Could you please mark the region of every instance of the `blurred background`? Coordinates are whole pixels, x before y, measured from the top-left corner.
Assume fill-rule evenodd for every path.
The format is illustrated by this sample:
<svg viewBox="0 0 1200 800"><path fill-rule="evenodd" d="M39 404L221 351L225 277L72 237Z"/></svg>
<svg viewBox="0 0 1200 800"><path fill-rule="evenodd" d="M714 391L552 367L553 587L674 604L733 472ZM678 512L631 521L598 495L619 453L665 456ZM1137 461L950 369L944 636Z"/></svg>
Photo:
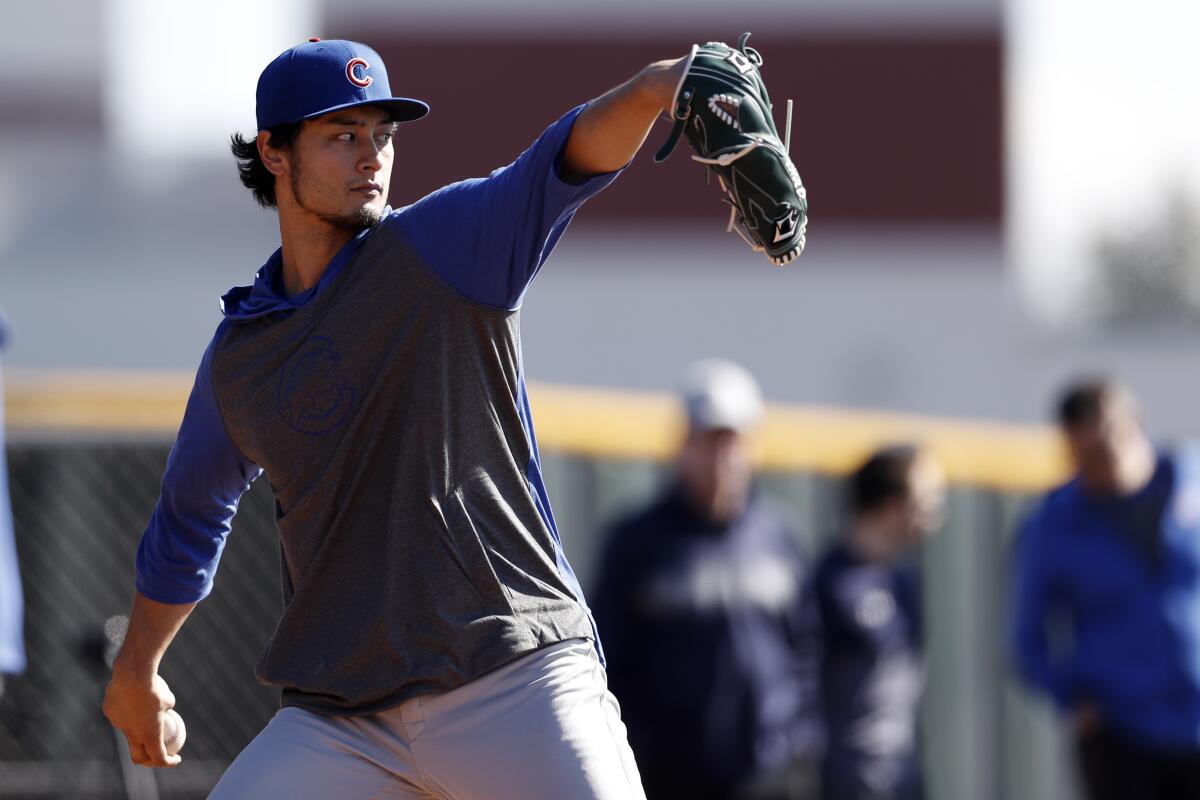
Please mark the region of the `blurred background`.
<svg viewBox="0 0 1200 800"><path fill-rule="evenodd" d="M679 429L666 395L691 359L722 355L755 373L774 408L763 483L797 512L813 549L836 527L843 472L872 446L896 438L925 438L940 446L953 485L947 527L925 552L929 666L923 738L932 799L1027 800L1070 797L1073 790L1053 716L1012 683L1002 642L1005 562L1012 527L1030 498L1063 474L1051 431L1042 426L1062 382L1085 370L1121 375L1139 396L1152 435L1171 441L1194 435L1200 374L1200 107L1194 44L1200 8L1183 0L1145 0L1135 17L1113 0L808 0L684 1L442 0L425 8L379 0L160 1L148 0L0 0L6 45L0 53L0 300L11 326L3 361L8 394L7 452L18 553L25 581L28 673L10 680L0 706L0 797L122 796L129 789L98 703L104 680L104 622L128 610L134 547L149 514L194 368L219 319L219 295L249 281L279 242L274 214L259 210L238 182L227 140L232 131L253 132L255 79L271 57L310 36L364 40L386 58L394 91L432 104L428 120L399 130L391 204L399 208L441 185L504 165L561 113L624 80L649 61L685 54L690 44L752 32L776 106L796 100L791 150L811 200L808 251L792 268L776 269L725 230L726 208L682 150L662 166L650 159L668 129L660 123L626 175L584 209L525 299L522 337L550 490L569 555L586 588L604 525L652 493ZM163 664L190 729L184 768L133 780L168 797L200 797L275 708L275 693L254 684L252 666L279 613L278 563L268 486L260 481L243 503L213 596L203 604Z"/></svg>

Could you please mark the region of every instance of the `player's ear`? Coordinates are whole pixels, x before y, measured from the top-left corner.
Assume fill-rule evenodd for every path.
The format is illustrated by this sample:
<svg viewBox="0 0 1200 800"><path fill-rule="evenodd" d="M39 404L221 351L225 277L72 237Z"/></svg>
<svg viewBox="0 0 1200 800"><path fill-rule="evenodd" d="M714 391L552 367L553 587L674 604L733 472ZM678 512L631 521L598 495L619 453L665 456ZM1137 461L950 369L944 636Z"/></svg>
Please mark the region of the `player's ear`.
<svg viewBox="0 0 1200 800"><path fill-rule="evenodd" d="M266 169L275 176L286 174L287 169L285 152L278 148L272 147L270 143L271 135L270 131L260 131L257 135L256 144L261 159Z"/></svg>

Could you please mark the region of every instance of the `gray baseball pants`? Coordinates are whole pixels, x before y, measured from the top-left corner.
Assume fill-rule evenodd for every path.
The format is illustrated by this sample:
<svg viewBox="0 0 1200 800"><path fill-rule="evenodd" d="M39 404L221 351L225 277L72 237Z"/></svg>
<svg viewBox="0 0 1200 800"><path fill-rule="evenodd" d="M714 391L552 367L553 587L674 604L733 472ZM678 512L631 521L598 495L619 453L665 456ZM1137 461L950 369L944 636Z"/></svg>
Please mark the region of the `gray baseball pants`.
<svg viewBox="0 0 1200 800"><path fill-rule="evenodd" d="M364 716L325 716L293 707L283 708L235 760L211 794L209 800L260 800L265 797L301 800L646 800L615 698L607 690L605 674L591 642L577 638L538 650L445 694L413 698L386 712Z"/></svg>

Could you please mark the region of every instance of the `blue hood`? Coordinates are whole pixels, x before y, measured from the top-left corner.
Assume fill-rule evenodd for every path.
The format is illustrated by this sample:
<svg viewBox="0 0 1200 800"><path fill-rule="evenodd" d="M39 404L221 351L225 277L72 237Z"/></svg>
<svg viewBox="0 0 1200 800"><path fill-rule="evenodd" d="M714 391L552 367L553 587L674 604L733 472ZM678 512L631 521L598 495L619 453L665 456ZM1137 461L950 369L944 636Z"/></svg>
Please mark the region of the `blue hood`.
<svg viewBox="0 0 1200 800"><path fill-rule="evenodd" d="M375 228L365 228L348 242L333 256L317 284L289 298L284 288L281 274L282 264L282 248L277 249L255 275L253 285L234 287L221 297L222 312L227 319L238 322L246 322L278 311L290 311L300 307L334 281L347 264L354 258L366 238ZM0 318L0 343L3 342L3 320ZM384 218L391 214L391 208L384 208Z"/></svg>

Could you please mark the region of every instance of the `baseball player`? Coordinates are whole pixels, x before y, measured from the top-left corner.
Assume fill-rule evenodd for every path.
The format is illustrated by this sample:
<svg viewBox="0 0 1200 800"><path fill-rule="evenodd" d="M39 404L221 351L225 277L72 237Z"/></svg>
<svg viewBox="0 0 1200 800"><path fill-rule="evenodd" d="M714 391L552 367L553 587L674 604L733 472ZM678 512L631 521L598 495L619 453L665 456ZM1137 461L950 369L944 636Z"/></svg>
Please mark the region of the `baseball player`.
<svg viewBox="0 0 1200 800"><path fill-rule="evenodd" d="M277 208L282 244L247 285L223 296L223 319L206 351L163 479L161 496L137 551L136 591L128 631L105 698L104 713L128 738L133 762L153 767L179 764L162 746L162 720L175 698L157 671L164 652L196 603L208 593L239 497L264 470L275 493L285 599L283 615L256 668L259 681L282 688L281 710L232 764L210 796L217 798L454 798L477 800L645 797L615 701L608 692L594 624L561 546L540 471L520 351L519 312L524 292L582 203L610 183L636 153L658 115L675 104L694 56L657 62L595 100L568 111L512 163L483 178L451 184L398 211L386 206L399 124L423 118L427 104L393 94L380 55L357 42L312 40L285 51L263 70L257 88L257 138L232 140L243 181L262 205Z"/></svg>

